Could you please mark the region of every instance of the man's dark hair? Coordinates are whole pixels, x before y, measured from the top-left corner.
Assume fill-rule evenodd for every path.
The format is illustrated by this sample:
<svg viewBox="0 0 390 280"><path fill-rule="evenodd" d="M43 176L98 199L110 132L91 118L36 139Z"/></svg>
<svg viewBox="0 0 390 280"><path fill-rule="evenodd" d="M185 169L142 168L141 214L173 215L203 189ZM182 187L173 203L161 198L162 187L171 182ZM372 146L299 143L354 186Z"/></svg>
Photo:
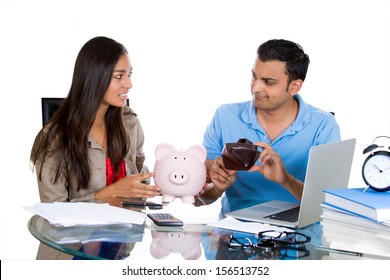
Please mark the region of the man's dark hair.
<svg viewBox="0 0 390 280"><path fill-rule="evenodd" d="M306 75L310 61L309 56L305 54L301 46L293 42L287 40L281 39L274 39L266 42L260 45L257 51L257 54L260 61L265 62L275 60L285 62L286 66L286 73L289 78L289 82L298 79L305 80Z"/></svg>

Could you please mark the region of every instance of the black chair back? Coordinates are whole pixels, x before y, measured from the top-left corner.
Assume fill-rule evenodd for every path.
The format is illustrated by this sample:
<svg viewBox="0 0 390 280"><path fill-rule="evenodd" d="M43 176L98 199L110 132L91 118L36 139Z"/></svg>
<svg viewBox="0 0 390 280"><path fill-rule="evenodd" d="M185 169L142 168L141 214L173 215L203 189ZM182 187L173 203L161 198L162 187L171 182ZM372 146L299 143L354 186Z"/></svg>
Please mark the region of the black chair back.
<svg viewBox="0 0 390 280"><path fill-rule="evenodd" d="M45 125L49 120L55 112L59 107L64 98L57 98L47 97L45 98L41 98L42 108L42 125L45 126ZM129 99L127 99L126 102L127 106L129 106Z"/></svg>
<svg viewBox="0 0 390 280"><path fill-rule="evenodd" d="M41 99L42 107L42 124L44 127L46 123L47 123L54 113L59 107L64 98L43 98Z"/></svg>

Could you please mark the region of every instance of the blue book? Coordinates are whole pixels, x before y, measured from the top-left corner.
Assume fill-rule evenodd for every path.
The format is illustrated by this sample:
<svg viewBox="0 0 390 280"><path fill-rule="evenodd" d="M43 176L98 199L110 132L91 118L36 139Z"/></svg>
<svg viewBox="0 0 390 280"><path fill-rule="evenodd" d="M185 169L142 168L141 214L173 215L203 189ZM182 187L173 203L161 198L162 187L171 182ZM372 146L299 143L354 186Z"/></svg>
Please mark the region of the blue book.
<svg viewBox="0 0 390 280"><path fill-rule="evenodd" d="M390 192L379 192L368 189L364 192L365 188L342 188L340 189L324 189L325 197L324 203L359 216L361 216L377 222L390 221Z"/></svg>

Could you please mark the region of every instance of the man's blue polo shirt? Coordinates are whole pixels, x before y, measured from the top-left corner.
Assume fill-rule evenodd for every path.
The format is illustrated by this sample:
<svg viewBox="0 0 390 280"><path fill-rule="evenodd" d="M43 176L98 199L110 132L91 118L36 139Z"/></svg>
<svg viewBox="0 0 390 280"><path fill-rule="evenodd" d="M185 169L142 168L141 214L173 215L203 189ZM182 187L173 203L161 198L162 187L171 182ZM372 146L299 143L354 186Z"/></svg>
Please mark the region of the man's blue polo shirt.
<svg viewBox="0 0 390 280"><path fill-rule="evenodd" d="M218 108L211 122L206 129L204 136L203 143L208 152L207 159L213 161L218 155L220 158L225 143L230 143L237 142L239 138L245 138L253 142L267 142L281 156L287 172L299 180L304 181L310 148L317 145L338 141L340 140L340 130L335 118L331 113L323 111L315 107L304 102L300 95L295 96L299 104L299 111L296 120L282 133L271 143L266 133L257 120L255 109L252 101L223 105ZM226 198L255 198L260 201L281 200L297 202L296 198L282 186L266 179L263 175L257 172L238 171L236 182L225 192ZM232 206L223 202L223 211L229 211L234 210ZM241 203L238 208L248 206Z"/></svg>

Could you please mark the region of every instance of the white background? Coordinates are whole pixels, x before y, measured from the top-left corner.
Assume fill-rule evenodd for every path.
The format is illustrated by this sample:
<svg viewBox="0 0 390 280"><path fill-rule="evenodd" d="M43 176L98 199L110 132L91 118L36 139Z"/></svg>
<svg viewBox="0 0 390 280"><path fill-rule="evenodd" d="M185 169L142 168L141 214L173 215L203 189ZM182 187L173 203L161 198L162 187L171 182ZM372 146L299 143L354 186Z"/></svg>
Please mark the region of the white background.
<svg viewBox="0 0 390 280"><path fill-rule="evenodd" d="M363 187L360 169L364 158L361 151L378 135L390 135L389 43L390 25L390 6L387 0L323 1L248 1L242 0L220 1L141 1L97 0L85 1L62 0L42 1L0 0L0 117L1 227L0 259L17 260L30 260L35 258L38 243L27 230L27 221L32 215L21 207L39 202L36 178L29 165L29 153L35 136L41 127L41 97L65 97L69 90L74 63L78 52L85 42L95 36L102 35L114 38L128 48L134 71L130 96L131 107L138 113L146 135L145 150L149 167L154 165L154 148L158 143L169 142L182 149L201 142L204 130L218 105L230 102L249 100L251 96L250 90L251 70L259 44L269 39L282 38L298 42L309 55L311 60L306 81L300 93L306 101L325 110L334 111L344 139L358 138L350 183L351 187Z"/></svg>

